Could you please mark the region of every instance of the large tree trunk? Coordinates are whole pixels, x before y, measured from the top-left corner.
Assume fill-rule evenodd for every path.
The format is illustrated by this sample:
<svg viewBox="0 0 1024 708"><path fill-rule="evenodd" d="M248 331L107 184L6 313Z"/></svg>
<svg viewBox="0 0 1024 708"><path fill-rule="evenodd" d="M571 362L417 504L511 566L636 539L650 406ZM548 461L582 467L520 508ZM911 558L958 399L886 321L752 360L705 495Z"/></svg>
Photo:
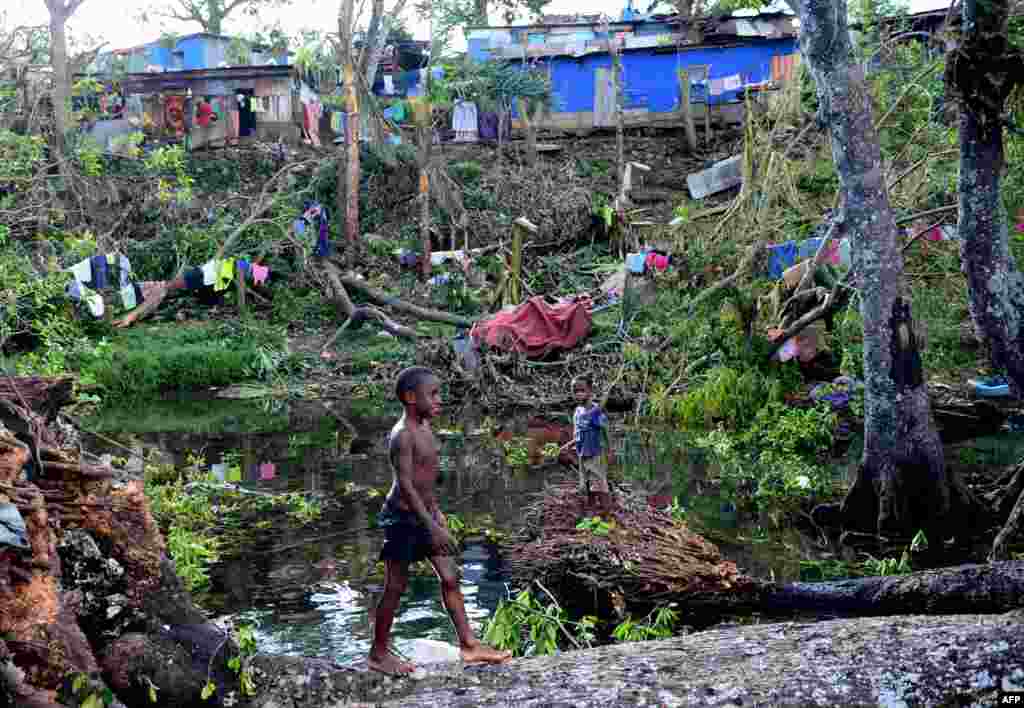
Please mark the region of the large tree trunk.
<svg viewBox="0 0 1024 708"><path fill-rule="evenodd" d="M908 537L920 528L937 540L960 535L958 525L968 520L961 512L973 507L968 492L945 467L941 443L934 428L910 306L900 295L903 262L896 238L896 226L885 185L878 138L871 107L871 97L861 66L853 61L845 0L800 0L801 49L816 83L820 106L819 119L830 127L833 155L843 192L845 227L852 236L855 269L861 276L861 312L864 320L865 420L864 456L855 481L842 506L845 527L875 530L881 534Z"/></svg>
<svg viewBox="0 0 1024 708"><path fill-rule="evenodd" d="M54 121L54 134L53 143L54 155L59 161L63 156L65 138L70 128L69 123L70 78L68 74L68 65L66 31L66 23L83 0L71 0L66 5L64 0L46 0L50 16L50 37L51 67L53 74L53 83L52 98Z"/></svg>
<svg viewBox="0 0 1024 708"><path fill-rule="evenodd" d="M999 687L1019 686L1024 662L1024 617L1016 612L999 615L841 619L818 623L733 625L657 641L619 643L598 648L522 659L479 671L450 664L427 668L422 680L398 681L313 658L257 657L254 665L273 680L260 688L251 708L300 705L307 708L347 705L368 705L391 708L419 705L452 708L537 708L553 706L584 708L651 705L668 706L783 705L819 706L918 705L996 705Z"/></svg>
<svg viewBox="0 0 1024 708"><path fill-rule="evenodd" d="M1009 250L1007 219L1001 196L1000 181L1004 163L1003 128L1004 102L1015 84L1023 79L1024 64L1019 53L1011 51L1007 38L1008 0L969 1L963 3L963 38L959 48L950 54L946 79L952 94L960 98L959 234L961 239L961 258L971 297L971 315L976 330L989 344L993 367L1008 372L1012 392L1019 398L1024 396L1024 280Z"/></svg>
<svg viewBox="0 0 1024 708"><path fill-rule="evenodd" d="M1019 607L1024 600L1024 561L984 564L973 564L918 572L900 576L881 576L817 583L793 583L769 588L751 607L768 614L793 611L865 616L872 615L989 613L1005 612Z"/></svg>

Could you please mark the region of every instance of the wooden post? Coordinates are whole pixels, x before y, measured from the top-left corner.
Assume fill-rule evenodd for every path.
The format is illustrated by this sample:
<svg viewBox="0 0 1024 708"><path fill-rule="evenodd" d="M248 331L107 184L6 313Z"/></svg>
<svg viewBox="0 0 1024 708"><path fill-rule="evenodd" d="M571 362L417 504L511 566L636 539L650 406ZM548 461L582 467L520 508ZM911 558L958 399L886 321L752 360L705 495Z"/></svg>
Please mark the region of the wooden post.
<svg viewBox="0 0 1024 708"><path fill-rule="evenodd" d="M510 263L511 276L508 284L508 288L510 304L518 304L521 299L521 285L520 281L522 270L522 259L523 229L519 226L518 221L513 225L512 248Z"/></svg>
<svg viewBox="0 0 1024 708"><path fill-rule="evenodd" d="M683 118L687 144L690 151L695 152L697 148L697 139L691 104L691 84L689 70L679 70L678 75L680 94L680 107Z"/></svg>
<svg viewBox="0 0 1024 708"><path fill-rule="evenodd" d="M521 300L522 256L524 234L538 232L538 227L524 217L520 217L513 222L513 228L512 249L510 267L510 275L508 286L509 304L518 304Z"/></svg>
<svg viewBox="0 0 1024 708"><path fill-rule="evenodd" d="M245 273L241 265L236 260L236 278L238 306L240 315L245 316L247 313L246 292L245 281Z"/></svg>

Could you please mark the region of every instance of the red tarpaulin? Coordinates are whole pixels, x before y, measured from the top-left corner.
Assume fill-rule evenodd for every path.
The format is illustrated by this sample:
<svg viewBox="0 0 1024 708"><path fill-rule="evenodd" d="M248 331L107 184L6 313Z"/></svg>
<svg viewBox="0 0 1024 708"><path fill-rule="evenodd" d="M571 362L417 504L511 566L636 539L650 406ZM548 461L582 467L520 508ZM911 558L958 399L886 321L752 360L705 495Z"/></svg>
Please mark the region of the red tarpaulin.
<svg viewBox="0 0 1024 708"><path fill-rule="evenodd" d="M524 353L531 358L540 357L555 349L571 349L591 331L591 316L587 301L553 305L549 305L540 297L534 297L512 310L501 312L488 320L476 323L470 333L473 338L496 348Z"/></svg>

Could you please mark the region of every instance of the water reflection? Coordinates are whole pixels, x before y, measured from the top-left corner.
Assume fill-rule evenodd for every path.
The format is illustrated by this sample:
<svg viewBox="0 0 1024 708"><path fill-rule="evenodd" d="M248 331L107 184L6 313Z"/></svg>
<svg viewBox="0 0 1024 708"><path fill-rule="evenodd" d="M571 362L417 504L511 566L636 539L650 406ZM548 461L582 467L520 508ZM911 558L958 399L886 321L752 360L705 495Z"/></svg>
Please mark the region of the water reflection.
<svg viewBox="0 0 1024 708"><path fill-rule="evenodd" d="M373 527L382 499L347 498L345 507L328 513L315 527L253 534L251 542L238 556L224 559L211 571L212 589L204 604L217 614L237 616L256 625L261 650L359 662L368 650L373 609L382 579L376 562L384 535ZM208 464L239 469L238 481L249 488L273 492L304 491L333 495L351 483L386 491L392 478L385 453L385 439L394 415L355 415L350 412L331 413L318 404L306 402L274 410L275 424L248 428L232 423L216 430L210 403L204 410L202 431L133 432L126 444L159 449L180 466L200 452ZM818 543L793 529L762 529L755 520L738 518L708 479L715 477L714 461L678 432L614 429L612 478L626 479L658 507L677 501L694 527L717 543L725 556L750 575L787 580L800 578L800 560L822 556ZM513 532L519 525L524 506L548 484L575 477L557 464L512 467L507 460L506 440L525 447L524 459L536 462L543 445L568 439L565 424L522 418L490 425L479 412L468 411L436 426L444 476L440 496L446 513L459 515L469 526L492 526ZM431 576L413 577L394 631L399 650L409 638L427 638L454 642L456 637L441 603L437 580ZM470 619L478 629L506 593L502 563L493 547L471 542L462 557L462 586ZM1012 446L1005 439L960 444L947 455L953 463L973 464L983 455L990 465L1001 455L1016 461L1024 436L1017 435ZM837 477L847 476L859 456L858 443L833 468ZM230 421L237 421L238 411L233 407Z"/></svg>

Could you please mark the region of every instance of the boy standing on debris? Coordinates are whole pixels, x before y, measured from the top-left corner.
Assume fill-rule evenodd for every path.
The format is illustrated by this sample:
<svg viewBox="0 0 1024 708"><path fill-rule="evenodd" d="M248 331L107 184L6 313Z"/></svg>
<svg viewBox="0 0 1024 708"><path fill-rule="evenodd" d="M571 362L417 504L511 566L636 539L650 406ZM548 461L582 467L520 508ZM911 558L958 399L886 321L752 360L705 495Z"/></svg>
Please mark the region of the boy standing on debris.
<svg viewBox="0 0 1024 708"><path fill-rule="evenodd" d="M574 378L571 385L574 397L578 404L573 416L574 430L574 440L562 447L563 451L574 445L579 461L580 491L587 493L587 508L595 508L600 511L610 511L612 504L607 478L607 460L606 451L608 440L608 418L594 398L593 385L590 377L582 375Z"/></svg>
<svg viewBox="0 0 1024 708"><path fill-rule="evenodd" d="M441 583L443 603L453 621L459 639L462 658L465 663L501 663L511 659L511 653L499 651L484 645L475 637L469 625L453 557L457 550L438 505L434 489L439 479L438 448L430 427L430 420L439 414L441 401L438 381L430 370L422 367L411 367L400 372L396 384L396 395L404 408L404 414L391 431L388 446L394 480L380 515L380 524L385 530L385 543L381 552L386 574L384 592L376 611L373 642L368 658L370 669L394 675L413 673L415 666L399 658L389 650L390 633L396 611L408 581L409 564L428 558Z"/></svg>

